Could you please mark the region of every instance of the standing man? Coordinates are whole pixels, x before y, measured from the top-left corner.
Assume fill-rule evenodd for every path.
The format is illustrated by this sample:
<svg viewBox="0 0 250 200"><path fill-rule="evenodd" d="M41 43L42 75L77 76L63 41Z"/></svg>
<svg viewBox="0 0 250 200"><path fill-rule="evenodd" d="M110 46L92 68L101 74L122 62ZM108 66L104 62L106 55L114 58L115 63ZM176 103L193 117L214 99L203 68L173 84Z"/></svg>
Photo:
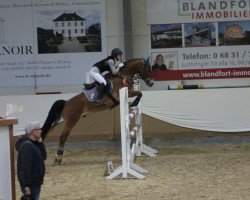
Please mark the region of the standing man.
<svg viewBox="0 0 250 200"><path fill-rule="evenodd" d="M22 136L16 143L16 150L18 151L17 164L17 174L20 185L21 190L23 194L22 199L29 198L35 200L39 200L41 188L42 183L43 184L45 173L45 164L44 160L46 160L47 155L46 151L45 146L41 138L41 134L42 132L40 124L36 122L32 122L27 124L25 128L26 135Z"/></svg>

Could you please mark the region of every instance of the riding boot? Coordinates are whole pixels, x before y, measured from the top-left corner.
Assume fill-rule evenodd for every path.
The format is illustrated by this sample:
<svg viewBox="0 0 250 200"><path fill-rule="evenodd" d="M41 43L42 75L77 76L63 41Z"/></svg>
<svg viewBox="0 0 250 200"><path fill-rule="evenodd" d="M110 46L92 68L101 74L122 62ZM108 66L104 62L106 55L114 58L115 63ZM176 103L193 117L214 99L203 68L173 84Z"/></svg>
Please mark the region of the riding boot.
<svg viewBox="0 0 250 200"><path fill-rule="evenodd" d="M103 104L103 96L105 91L105 87L107 87L103 84L105 83L101 83L99 87L98 88L98 96L96 102L99 104Z"/></svg>

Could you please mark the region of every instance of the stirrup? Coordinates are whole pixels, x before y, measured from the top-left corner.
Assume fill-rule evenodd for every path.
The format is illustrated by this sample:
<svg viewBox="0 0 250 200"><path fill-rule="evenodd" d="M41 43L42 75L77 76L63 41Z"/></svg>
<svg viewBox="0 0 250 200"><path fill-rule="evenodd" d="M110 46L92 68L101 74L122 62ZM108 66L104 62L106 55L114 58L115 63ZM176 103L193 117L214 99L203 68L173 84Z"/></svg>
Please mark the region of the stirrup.
<svg viewBox="0 0 250 200"><path fill-rule="evenodd" d="M101 105L105 106L103 99L97 99L96 102L97 105Z"/></svg>

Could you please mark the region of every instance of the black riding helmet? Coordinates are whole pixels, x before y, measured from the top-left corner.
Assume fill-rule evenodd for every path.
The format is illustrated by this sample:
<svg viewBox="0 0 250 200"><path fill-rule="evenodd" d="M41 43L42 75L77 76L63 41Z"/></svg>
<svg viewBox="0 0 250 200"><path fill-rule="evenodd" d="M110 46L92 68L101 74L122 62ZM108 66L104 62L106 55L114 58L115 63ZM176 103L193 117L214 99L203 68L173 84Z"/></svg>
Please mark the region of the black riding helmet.
<svg viewBox="0 0 250 200"><path fill-rule="evenodd" d="M111 52L111 56L114 56L119 55L124 53L120 50L122 49L116 48L114 48Z"/></svg>

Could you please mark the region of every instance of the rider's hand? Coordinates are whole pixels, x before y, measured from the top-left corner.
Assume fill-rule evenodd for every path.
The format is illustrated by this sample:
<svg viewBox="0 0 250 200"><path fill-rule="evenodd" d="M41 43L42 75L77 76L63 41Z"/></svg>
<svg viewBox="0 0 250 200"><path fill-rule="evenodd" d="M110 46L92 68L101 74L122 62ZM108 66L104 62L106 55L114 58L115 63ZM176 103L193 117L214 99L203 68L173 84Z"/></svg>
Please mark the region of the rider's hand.
<svg viewBox="0 0 250 200"><path fill-rule="evenodd" d="M121 63L117 66L120 68L124 66L124 65L125 64Z"/></svg>

